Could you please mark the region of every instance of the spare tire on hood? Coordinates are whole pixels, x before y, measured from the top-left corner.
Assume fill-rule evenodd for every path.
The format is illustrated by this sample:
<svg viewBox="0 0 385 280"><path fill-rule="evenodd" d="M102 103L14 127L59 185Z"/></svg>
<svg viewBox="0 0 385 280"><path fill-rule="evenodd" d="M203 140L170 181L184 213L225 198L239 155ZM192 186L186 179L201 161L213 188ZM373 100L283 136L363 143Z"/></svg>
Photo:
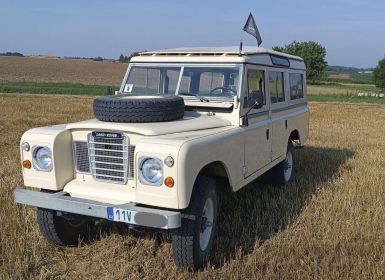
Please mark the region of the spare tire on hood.
<svg viewBox="0 0 385 280"><path fill-rule="evenodd" d="M185 107L183 98L174 95L170 96L166 95L158 96L137 96L118 94L120 95L116 95L99 97L94 100L93 107L94 113L96 118L102 121L110 122L135 123L162 122L176 120L182 118L184 114Z"/></svg>

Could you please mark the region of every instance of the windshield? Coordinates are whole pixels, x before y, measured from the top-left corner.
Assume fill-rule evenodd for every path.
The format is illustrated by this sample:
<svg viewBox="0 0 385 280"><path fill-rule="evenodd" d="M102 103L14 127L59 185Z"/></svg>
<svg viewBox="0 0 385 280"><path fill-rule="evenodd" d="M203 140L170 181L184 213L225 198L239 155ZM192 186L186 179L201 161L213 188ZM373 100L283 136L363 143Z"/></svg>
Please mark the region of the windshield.
<svg viewBox="0 0 385 280"><path fill-rule="evenodd" d="M227 99L232 98L237 95L240 75L240 66L203 67L183 66L179 67L159 66L132 66L123 89L123 93L135 95L173 95L177 94L185 98L191 97L206 101L212 99Z"/></svg>
<svg viewBox="0 0 385 280"><path fill-rule="evenodd" d="M135 95L150 95L171 94L175 94L180 73L182 67L139 67L135 66L131 68L127 81L123 90L124 93L129 93Z"/></svg>

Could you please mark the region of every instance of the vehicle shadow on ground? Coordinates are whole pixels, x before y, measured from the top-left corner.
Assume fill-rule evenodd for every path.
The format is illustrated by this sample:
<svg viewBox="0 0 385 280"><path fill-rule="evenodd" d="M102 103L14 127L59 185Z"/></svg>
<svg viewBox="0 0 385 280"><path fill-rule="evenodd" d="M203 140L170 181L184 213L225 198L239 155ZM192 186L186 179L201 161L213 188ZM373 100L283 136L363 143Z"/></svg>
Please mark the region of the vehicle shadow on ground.
<svg viewBox="0 0 385 280"><path fill-rule="evenodd" d="M353 151L346 149L338 149L307 146L301 149L296 150L296 163L294 180L289 186L282 188L272 186L268 184L269 176L265 175L250 184L237 193L225 192L221 198L221 210L219 220L219 225L211 264L217 267L222 266L227 260L231 260L240 252L248 254L259 244L264 242L279 232L283 230L296 219L308 201L312 194L326 182L339 177L343 171L350 169L344 163L354 155Z"/></svg>
<svg viewBox="0 0 385 280"><path fill-rule="evenodd" d="M350 168L344 163L354 155L353 151L346 149L336 149L307 146L301 149L296 150L296 164L294 181L288 186L284 188L275 187L268 184L268 176L264 175L239 191L235 193L231 191L225 191L221 193L218 227L210 264L216 268L220 268L228 261L235 258L238 253L247 254L254 249L257 243L261 244L292 223L300 213L312 194L326 182L339 177L342 172ZM102 235L92 236L90 242L111 234L129 235L141 238L155 239L155 244L159 245L163 242L171 242L169 233L164 231L156 232L146 230L139 232L128 229L126 225L114 223L101 223L96 231Z"/></svg>

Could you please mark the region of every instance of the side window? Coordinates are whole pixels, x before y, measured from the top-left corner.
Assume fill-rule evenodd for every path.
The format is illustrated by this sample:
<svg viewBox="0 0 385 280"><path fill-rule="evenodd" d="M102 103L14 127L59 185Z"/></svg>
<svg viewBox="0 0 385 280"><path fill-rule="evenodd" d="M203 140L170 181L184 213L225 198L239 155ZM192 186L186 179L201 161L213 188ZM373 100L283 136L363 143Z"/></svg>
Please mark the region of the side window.
<svg viewBox="0 0 385 280"><path fill-rule="evenodd" d="M291 73L290 75L289 73L290 87L290 94L291 100L303 98L303 74Z"/></svg>
<svg viewBox="0 0 385 280"><path fill-rule="evenodd" d="M255 100L253 100L253 94L251 93L258 92L262 92L263 94L264 100L264 104L266 104L266 99L264 85L265 78L264 71L262 70L250 70L250 68L247 72L247 86L244 98L243 107L244 108L249 108L254 104Z"/></svg>
<svg viewBox="0 0 385 280"><path fill-rule="evenodd" d="M269 89L271 101L271 103L285 102L284 91L284 83L283 72L269 72Z"/></svg>

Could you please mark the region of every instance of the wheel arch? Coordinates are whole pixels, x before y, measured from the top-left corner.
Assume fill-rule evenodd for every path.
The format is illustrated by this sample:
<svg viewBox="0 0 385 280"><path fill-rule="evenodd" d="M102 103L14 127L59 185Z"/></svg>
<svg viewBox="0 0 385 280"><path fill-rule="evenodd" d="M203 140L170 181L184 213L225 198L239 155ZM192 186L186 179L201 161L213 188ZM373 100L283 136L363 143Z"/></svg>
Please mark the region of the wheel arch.
<svg viewBox="0 0 385 280"><path fill-rule="evenodd" d="M203 176L212 178L215 182L216 187L218 192L225 192L232 191L231 182L229 174L228 169L225 163L221 161L215 161L208 163L201 167L199 171L195 177L194 183L192 186L191 191L188 196L188 201L187 205L189 205L191 201L191 197L194 192L196 186L196 182L199 177Z"/></svg>
<svg viewBox="0 0 385 280"><path fill-rule="evenodd" d="M301 135L298 129L295 129L290 133L289 137L289 141L291 141L295 143L295 145L301 146L303 145L303 141L301 139Z"/></svg>
<svg viewBox="0 0 385 280"><path fill-rule="evenodd" d="M290 134L289 139L293 141L296 140L300 140L300 134L298 130L297 129L293 130Z"/></svg>
<svg viewBox="0 0 385 280"><path fill-rule="evenodd" d="M221 161L214 161L202 167L197 177L202 176L213 177L217 182L215 183L218 183L218 181L223 181L227 183L225 184L216 184L219 188L219 190L230 190L231 188L230 176L229 175L228 169L225 163Z"/></svg>

